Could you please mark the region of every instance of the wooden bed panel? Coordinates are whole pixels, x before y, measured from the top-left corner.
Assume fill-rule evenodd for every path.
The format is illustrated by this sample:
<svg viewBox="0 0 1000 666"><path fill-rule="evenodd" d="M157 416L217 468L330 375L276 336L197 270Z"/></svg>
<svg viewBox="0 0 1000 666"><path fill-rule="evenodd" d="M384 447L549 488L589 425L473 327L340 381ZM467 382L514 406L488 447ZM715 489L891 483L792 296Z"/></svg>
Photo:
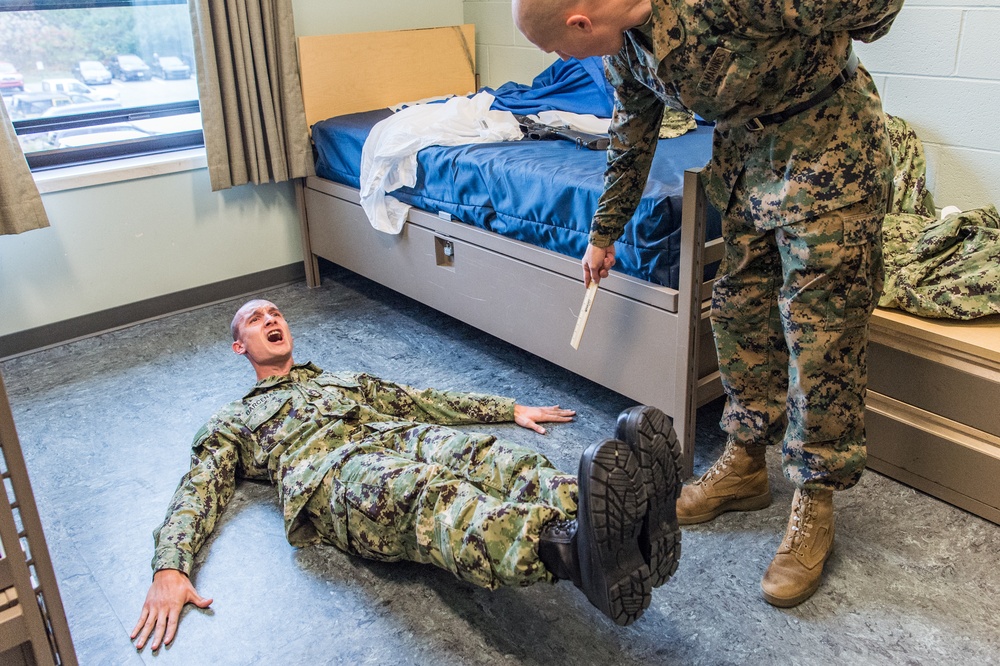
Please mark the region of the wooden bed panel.
<svg viewBox="0 0 1000 666"><path fill-rule="evenodd" d="M436 28L299 37L298 50L303 98L308 126L334 116L383 108L399 103L452 94L464 95L476 91L475 46L474 24Z"/></svg>

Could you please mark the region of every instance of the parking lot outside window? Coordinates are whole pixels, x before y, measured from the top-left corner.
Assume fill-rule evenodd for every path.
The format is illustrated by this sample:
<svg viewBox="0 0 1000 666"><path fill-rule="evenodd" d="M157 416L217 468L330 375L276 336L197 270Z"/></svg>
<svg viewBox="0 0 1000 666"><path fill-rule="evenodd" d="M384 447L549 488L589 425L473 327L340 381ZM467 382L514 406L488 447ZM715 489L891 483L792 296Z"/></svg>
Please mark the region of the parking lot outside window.
<svg viewBox="0 0 1000 666"><path fill-rule="evenodd" d="M0 91L30 166L36 170L203 146L190 18L186 0L13 0L0 4Z"/></svg>

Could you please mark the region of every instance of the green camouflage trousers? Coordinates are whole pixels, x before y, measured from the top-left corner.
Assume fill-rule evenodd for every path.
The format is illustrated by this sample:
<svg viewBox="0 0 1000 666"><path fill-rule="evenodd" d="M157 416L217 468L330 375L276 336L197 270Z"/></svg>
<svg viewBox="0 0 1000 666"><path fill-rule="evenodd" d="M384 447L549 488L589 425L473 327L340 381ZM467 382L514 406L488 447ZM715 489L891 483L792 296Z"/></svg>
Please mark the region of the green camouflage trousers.
<svg viewBox="0 0 1000 666"><path fill-rule="evenodd" d="M352 554L381 561L407 560L437 565L474 584L491 589L554 580L537 556L541 527L550 521L575 517L577 509L577 478L557 471L543 455L483 434L465 433L441 426L409 424L383 430L355 444L346 445L331 453L338 459L306 508L324 541Z"/></svg>
<svg viewBox="0 0 1000 666"><path fill-rule="evenodd" d="M761 232L750 222L724 215L723 230L725 253L713 291L712 321L723 385L727 399L720 425L733 443L746 446L782 442L784 474L799 487L844 489L856 484L865 466L864 396L867 382L866 357L869 319L881 291L883 272L881 226L885 203L864 201L808 219Z"/></svg>

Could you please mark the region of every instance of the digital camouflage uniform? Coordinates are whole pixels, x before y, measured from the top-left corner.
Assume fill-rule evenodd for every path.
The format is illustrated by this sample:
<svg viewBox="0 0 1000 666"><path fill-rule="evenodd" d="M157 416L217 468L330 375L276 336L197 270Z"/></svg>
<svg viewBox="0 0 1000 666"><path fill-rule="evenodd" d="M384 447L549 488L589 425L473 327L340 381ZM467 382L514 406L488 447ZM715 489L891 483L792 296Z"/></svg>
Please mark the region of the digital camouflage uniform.
<svg viewBox="0 0 1000 666"><path fill-rule="evenodd" d="M990 206L952 213L941 219L909 213L890 214L885 217L884 225L886 268L886 288L879 303L881 307L897 308L925 317L970 320L985 316L1000 314L1000 216L995 206Z"/></svg>
<svg viewBox="0 0 1000 666"><path fill-rule="evenodd" d="M617 238L634 211L646 180L664 105L685 108L716 122L712 158L702 179L710 201L722 214L726 250L713 295L712 320L727 403L721 426L737 444L770 444L783 440L784 473L800 487L845 488L855 484L865 465L863 402L866 379L867 322L881 289L881 219L885 210L892 164L880 101L872 79L862 67L830 97L780 123L754 129L747 122L812 99L847 67L852 39L870 41L886 34L903 0L858 0L854 2L775 0L652 0L652 16L647 23L626 32L623 50L605 58L606 73L616 92L604 193L592 223L591 243L605 248Z"/></svg>
<svg viewBox="0 0 1000 666"><path fill-rule="evenodd" d="M895 169L893 205L883 224L886 273L885 288L879 303L881 307L898 308L920 316L968 320L1000 313L1000 215L994 205L957 212L938 219L932 195L926 188L926 164L921 140L904 119L887 115Z"/></svg>
<svg viewBox="0 0 1000 666"><path fill-rule="evenodd" d="M540 530L547 521L576 517L577 478L559 472L539 453L495 440L492 436L460 432L442 425L512 421L515 401L497 396L415 389L362 374L324 372L312 364L294 365L289 375L260 380L244 398L223 408L195 435L191 470L183 477L171 501L164 523L154 533L156 547L152 569L174 568L189 574L197 553L233 495L237 478L268 480L278 486L287 539L295 547L323 541L352 554L383 561L408 560L433 563L472 583L489 588L554 580L536 555Z"/></svg>

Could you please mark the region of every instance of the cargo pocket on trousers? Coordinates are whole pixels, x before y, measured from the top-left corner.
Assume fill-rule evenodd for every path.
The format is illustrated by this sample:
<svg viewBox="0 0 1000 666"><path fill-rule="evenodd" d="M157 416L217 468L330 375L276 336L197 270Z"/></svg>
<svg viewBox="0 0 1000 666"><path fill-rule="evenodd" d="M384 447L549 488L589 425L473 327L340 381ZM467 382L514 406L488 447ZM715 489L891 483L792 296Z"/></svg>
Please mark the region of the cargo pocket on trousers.
<svg viewBox="0 0 1000 666"><path fill-rule="evenodd" d="M399 512L391 498L387 497L383 488L366 484L343 484L342 505L346 514L345 519L350 550L360 556L370 559L382 561L397 561L403 558L404 552L396 523Z"/></svg>
<svg viewBox="0 0 1000 666"><path fill-rule="evenodd" d="M844 252L845 290L843 298L844 327L848 328L865 325L873 310L881 293L883 277L881 229L883 214L866 211L861 213L845 217L843 237Z"/></svg>
<svg viewBox="0 0 1000 666"><path fill-rule="evenodd" d="M493 572L487 549L487 545L483 536L455 528L440 518L435 519L434 536L443 567L451 571L460 579L491 590L499 588L499 583Z"/></svg>

